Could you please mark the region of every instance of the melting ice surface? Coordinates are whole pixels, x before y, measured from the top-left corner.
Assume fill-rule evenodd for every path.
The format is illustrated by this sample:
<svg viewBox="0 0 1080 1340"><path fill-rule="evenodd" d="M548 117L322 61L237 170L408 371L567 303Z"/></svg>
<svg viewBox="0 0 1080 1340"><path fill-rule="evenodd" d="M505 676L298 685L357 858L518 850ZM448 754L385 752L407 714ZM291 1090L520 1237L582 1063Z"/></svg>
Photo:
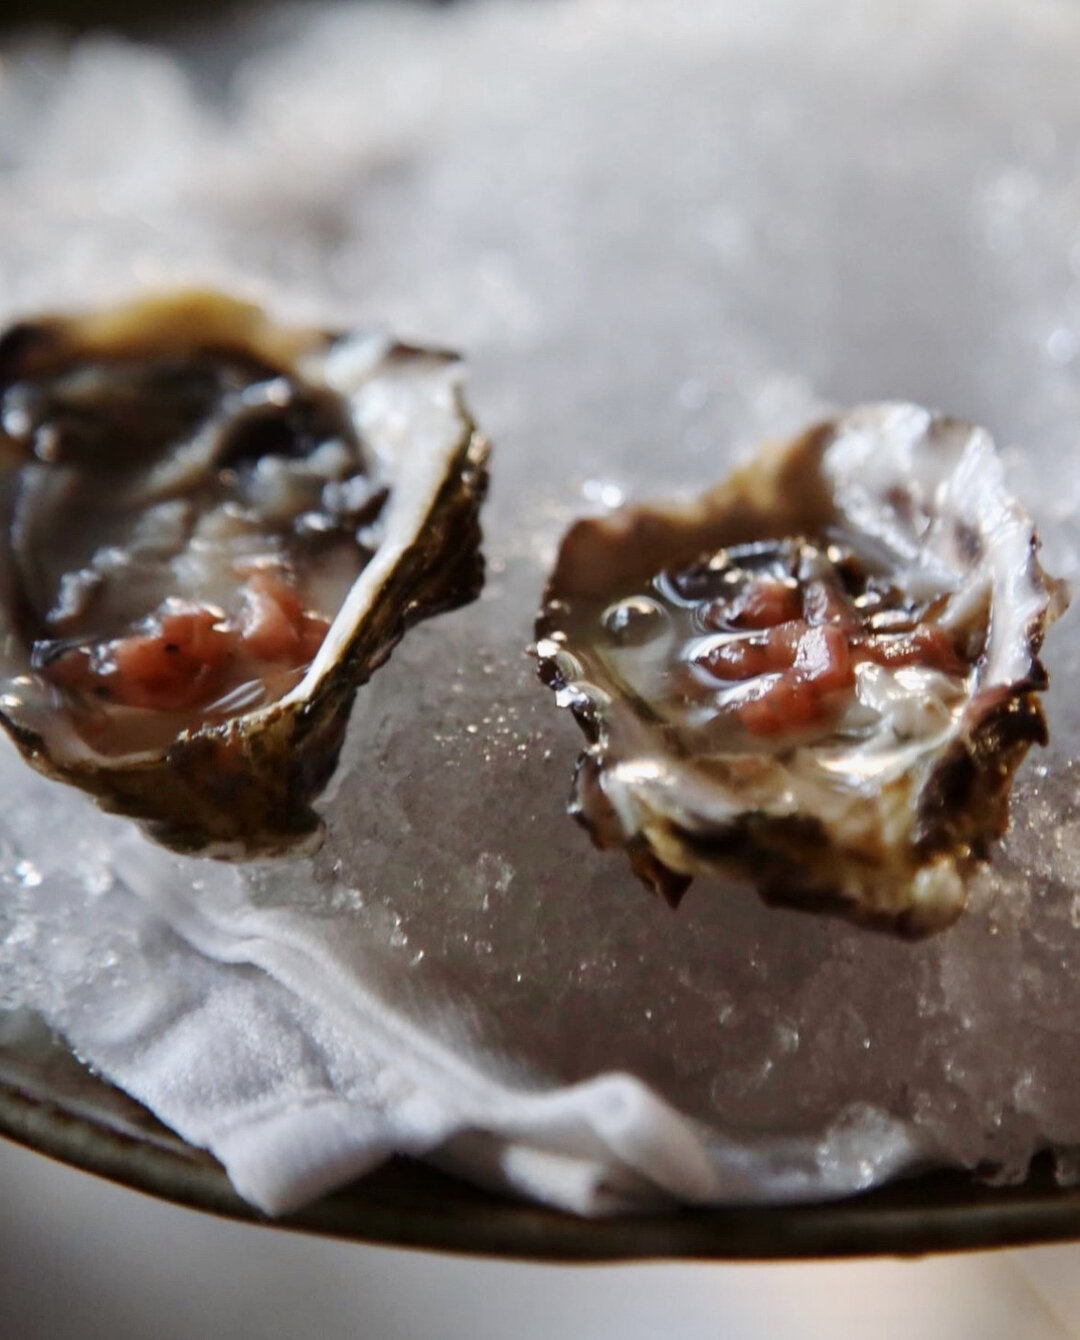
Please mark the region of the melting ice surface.
<svg viewBox="0 0 1080 1340"><path fill-rule="evenodd" d="M1012 485L1040 522L1048 570L1075 579L1080 571L1080 227L1077 223L1079 11L1061 2L930 0L839 9L827 0L644 6L567 3L463 5L445 13L400 7L287 12L255 32L223 104L199 103L180 64L159 53L106 43L11 50L0 81L0 292L9 311L107 296L138 281L225 279L303 315L373 322L471 355L471 401L497 448L486 526L489 581L477 605L415 629L359 698L340 773L324 804L330 836L312 865L253 871L252 897L334 918L400 968L401 1006L524 1076L566 1080L624 1067L715 1129L813 1133L866 1103L916 1123L948 1157L1015 1176L1037 1144L1080 1145L1080 799L1079 621L1075 607L1048 640L1050 750L1034 751L1016 783L1012 829L957 927L923 944L898 943L833 921L763 907L747 889L699 881L676 915L641 891L621 856L596 853L563 811L580 735L539 684L524 650L554 547L571 517L615 500L700 492L763 437L798 428L824 407L888 397L917 400L987 424L1005 447ZM4 750L0 1000L31 1005L110 973L129 981L160 948L50 895L65 877L83 883L87 909L108 885L111 825L79 795L25 776Z"/></svg>

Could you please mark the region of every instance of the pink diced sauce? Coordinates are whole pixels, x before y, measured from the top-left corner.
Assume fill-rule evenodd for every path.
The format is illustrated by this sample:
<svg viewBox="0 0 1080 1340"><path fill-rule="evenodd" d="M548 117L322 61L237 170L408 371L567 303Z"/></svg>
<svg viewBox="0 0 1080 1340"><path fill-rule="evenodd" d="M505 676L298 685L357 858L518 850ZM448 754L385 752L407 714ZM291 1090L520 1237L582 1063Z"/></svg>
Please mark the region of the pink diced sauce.
<svg viewBox="0 0 1080 1340"><path fill-rule="evenodd" d="M312 662L330 624L320 615L305 610L298 592L279 572L256 571L241 586L242 612L238 621L226 619L220 610L196 603L171 602L148 621L146 629L94 646L76 646L65 651L41 670L45 677L57 687L98 697L128 707L165 712L187 711L205 706L237 684L258 676L262 670L301 669Z"/></svg>
<svg viewBox="0 0 1080 1340"><path fill-rule="evenodd" d="M235 650L235 633L220 625L216 612L195 606L189 611L167 615L161 619L159 631L118 639L110 647L110 658L116 669L107 676L113 699L127 706L169 711L191 708L207 701L219 690L223 669Z"/></svg>
<svg viewBox="0 0 1080 1340"><path fill-rule="evenodd" d="M800 587L767 576L751 582L734 597L714 600L701 615L703 625L732 634L697 657L696 663L721 684L744 684L748 691L739 695L730 709L749 733L765 736L804 730L835 715L854 689L856 664L867 661L889 667L919 665L958 675L966 669L944 628L930 623L899 633L880 634L867 630L839 584L824 576L814 576ZM759 692L753 681L762 680Z"/></svg>
<svg viewBox="0 0 1080 1340"><path fill-rule="evenodd" d="M311 662L321 645L330 623L321 616L305 611L297 591L271 572L259 571L250 578L244 588L245 608L241 623L241 636L246 649L253 655L271 661L288 661L297 666Z"/></svg>

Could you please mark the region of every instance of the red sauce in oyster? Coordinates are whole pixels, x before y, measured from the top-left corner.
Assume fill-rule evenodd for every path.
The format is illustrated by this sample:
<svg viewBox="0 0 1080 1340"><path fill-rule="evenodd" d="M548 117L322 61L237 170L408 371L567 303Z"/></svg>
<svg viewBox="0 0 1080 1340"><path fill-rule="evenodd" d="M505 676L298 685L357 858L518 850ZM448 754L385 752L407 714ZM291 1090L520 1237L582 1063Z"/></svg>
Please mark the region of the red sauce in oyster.
<svg viewBox="0 0 1080 1340"><path fill-rule="evenodd" d="M242 685L271 682L290 672L303 671L313 660L330 625L324 616L305 609L298 591L281 572L257 571L239 588L243 608L239 618L230 618L219 607L169 598L136 632L110 640L64 648L40 669L41 676L59 688L125 706L161 712L179 712L208 707Z"/></svg>
<svg viewBox="0 0 1080 1340"><path fill-rule="evenodd" d="M964 676L970 668L937 618L943 603L921 605L867 569L848 548L836 543L821 547L801 538L732 547L707 556L684 568L659 574L647 595L629 597L607 608L603 621L612 642L639 648L661 633L674 631L675 644L667 643L668 695L709 709L712 719L726 719L753 737L779 737L830 729L854 699L859 665L870 663L891 669L921 667L950 676Z"/></svg>
<svg viewBox="0 0 1080 1340"><path fill-rule="evenodd" d="M837 582L818 576L801 587L793 577L789 582L767 576L749 579L733 600L715 599L702 611L702 622L709 628L732 635L707 650L695 661L721 684L757 680L754 693L733 707L743 727L755 734L777 734L830 718L841 699L854 688L856 664L864 660L891 667L921 665L947 673L963 673L964 667L947 633L939 626L914 622L902 631L876 632L869 621L864 622L852 599Z"/></svg>
<svg viewBox="0 0 1080 1340"><path fill-rule="evenodd" d="M12 532L19 574L21 631L31 648L31 667L89 744L107 754L165 747L183 732L222 722L279 700L301 682L355 579L377 549L388 490L374 475L345 403L327 388L238 357L207 354L73 362L52 374L0 382L0 421L19 430L17 445L24 453Z"/></svg>

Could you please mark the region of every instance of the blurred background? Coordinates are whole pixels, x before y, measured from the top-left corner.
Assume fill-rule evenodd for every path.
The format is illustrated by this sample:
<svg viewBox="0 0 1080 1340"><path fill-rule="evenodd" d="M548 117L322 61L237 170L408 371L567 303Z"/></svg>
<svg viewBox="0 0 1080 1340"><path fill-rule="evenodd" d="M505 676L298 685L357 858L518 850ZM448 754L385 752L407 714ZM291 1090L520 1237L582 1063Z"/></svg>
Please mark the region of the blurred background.
<svg viewBox="0 0 1080 1340"><path fill-rule="evenodd" d="M716 1337L830 1337L854 1327L880 1340L916 1334L923 1340L1007 1340L1080 1335L1080 1249L1067 1246L964 1255L912 1262L872 1261L736 1266L686 1264L567 1268L489 1262L357 1246L210 1219L101 1182L10 1144L0 1143L0 1336L24 1340L220 1336L266 1340L310 1334L378 1340L483 1340L487 1337ZM68 95L63 55L75 44L118 36L164 54L160 69L148 58L140 65L163 121L147 130L147 146L166 141L187 114L186 93L169 106L178 78L193 90L200 110L227 107L236 74L251 56L286 45L335 7L219 5L203 0L172 6L112 0L31 0L0 10L0 76L50 90L21 100L31 109ZM997 386L1019 366L1023 379L1048 391L1038 402L1048 419L1075 404L1075 376L1063 381L1077 348L1077 338L1051 314L1037 344L1005 348L984 376ZM1015 233L1032 207L1032 175L1002 173L986 196L987 247L1011 266L995 300L1007 304L1026 280L1025 238ZM357 216L385 236L394 232L395 173L408 170L391 157L381 168L386 191L371 214L320 212L299 187L281 227L331 254ZM359 272L382 296L382 311L455 343L460 292L451 284L414 308L398 291L407 263L394 280ZM859 326L846 329L827 276L817 288L807 279L802 311L834 319L852 356L830 388L877 393ZM525 346L532 318L493 244L478 306ZM797 357L801 340L816 348L810 316L801 332L793 305L787 324L789 371L767 385L798 419L814 396L798 378L812 369ZM940 372L952 339L947 322L934 355L916 338L897 353L908 386L945 397L947 378ZM718 208L709 219L708 246L736 273L748 219ZM1035 119L1021 127L1014 153L1037 165L1059 152L1052 121ZM718 425L697 423L710 394L706 383L688 379L673 409L679 430L707 435ZM800 217L767 220L776 261L797 271ZM123 206L127 179L118 171L103 209L116 211L118 229L134 227ZM258 104L272 132L280 133L265 62ZM845 24L873 25L875 4L836 6ZM78 211L42 196L56 238ZM93 268L97 252L71 258L58 247L56 291L62 291L65 265ZM136 64L107 64L116 48L104 45L99 79L123 78ZM0 127L0 173L12 157L18 127ZM247 225L242 207L235 205L229 245L239 251ZM44 137L54 177L64 154L82 150ZM445 10L445 21L474 4L409 4L411 11ZM1039 428L1038 414L1019 412L1007 423L1019 433ZM86 59L78 67L89 96L105 99ZM782 131L763 116L753 131L765 146ZM257 244L267 268L276 263L264 222ZM973 370L963 392L977 405L984 388ZM287 281L295 285L305 260L280 262ZM348 159L326 139L327 163L348 167ZM963 21L961 4L950 4L941 28ZM992 79L1010 85L1008 62L992 66ZM996 54L1001 54L1001 6L995 5ZM78 119L78 105L67 108L67 135ZM875 281L853 264L848 279ZM918 208L907 219L918 244ZM894 275L892 297L902 300L903 282ZM1056 6L1037 3L1030 8L1044 17ZM33 190L33 170L20 163L22 176ZM393 114L409 131L408 117L398 105ZM932 41L916 58L933 62ZM882 3L894 22L903 7ZM464 323L464 337L487 338ZM1074 208L1067 192L1054 208ZM417 28L403 29L403 51ZM823 106L837 90L822 87ZM729 0L732 12L754 8ZM988 97L986 117L999 115ZM781 283L771 297L782 307Z"/></svg>

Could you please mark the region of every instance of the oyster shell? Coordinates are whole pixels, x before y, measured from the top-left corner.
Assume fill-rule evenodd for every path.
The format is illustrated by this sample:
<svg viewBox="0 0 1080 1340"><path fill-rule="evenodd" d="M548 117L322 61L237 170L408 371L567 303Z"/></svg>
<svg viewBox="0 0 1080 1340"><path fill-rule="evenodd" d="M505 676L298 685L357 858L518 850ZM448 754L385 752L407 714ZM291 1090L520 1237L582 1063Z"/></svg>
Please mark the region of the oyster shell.
<svg viewBox="0 0 1080 1340"><path fill-rule="evenodd" d="M541 676L574 713L591 742L577 769L571 809L600 847L625 846L637 874L675 904L695 874L724 871L748 876L769 901L833 910L864 922L918 934L950 924L965 905L965 878L1005 828L1011 779L1031 744L1047 740L1038 694L1047 681L1039 656L1045 628L1067 603L1066 592L1041 569L1032 521L1006 491L1000 462L986 431L905 403L862 407L814 428L789 445L768 450L695 505L630 508L574 525L564 539L536 627Z"/></svg>
<svg viewBox="0 0 1080 1340"><path fill-rule="evenodd" d="M367 337L277 327L255 306L211 293L170 294L83 317L42 319L12 327L0 341L0 443L4 526L0 722L35 768L93 794L104 808L142 819L156 838L177 849L229 856L277 853L318 832L311 803L335 767L353 697L413 622L474 599L483 581L478 515L486 485L486 449L460 399L460 367L454 356Z"/></svg>

